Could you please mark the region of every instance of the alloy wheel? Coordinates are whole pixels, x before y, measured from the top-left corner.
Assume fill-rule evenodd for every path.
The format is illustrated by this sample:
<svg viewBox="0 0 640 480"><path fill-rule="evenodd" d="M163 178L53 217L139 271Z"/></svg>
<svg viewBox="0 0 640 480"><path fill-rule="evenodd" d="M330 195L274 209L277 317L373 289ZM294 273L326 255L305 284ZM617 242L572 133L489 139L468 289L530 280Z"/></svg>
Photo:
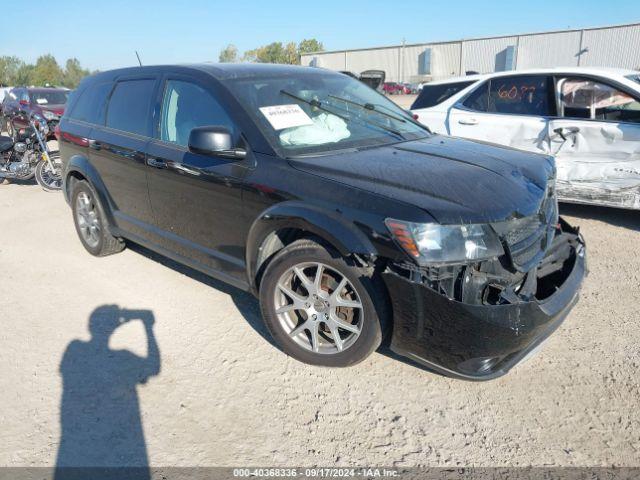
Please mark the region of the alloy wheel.
<svg viewBox="0 0 640 480"><path fill-rule="evenodd" d="M91 248L95 248L98 244L100 240L100 230L101 230L98 212L96 205L92 198L88 193L81 191L76 198L76 218L81 235L84 240Z"/></svg>
<svg viewBox="0 0 640 480"><path fill-rule="evenodd" d="M316 262L299 263L288 269L280 276L274 293L275 311L280 325L288 336L300 346L315 353L326 354L334 354L344 351L353 345L361 333L364 319L362 303L354 287L347 277L336 269L325 264Z"/></svg>

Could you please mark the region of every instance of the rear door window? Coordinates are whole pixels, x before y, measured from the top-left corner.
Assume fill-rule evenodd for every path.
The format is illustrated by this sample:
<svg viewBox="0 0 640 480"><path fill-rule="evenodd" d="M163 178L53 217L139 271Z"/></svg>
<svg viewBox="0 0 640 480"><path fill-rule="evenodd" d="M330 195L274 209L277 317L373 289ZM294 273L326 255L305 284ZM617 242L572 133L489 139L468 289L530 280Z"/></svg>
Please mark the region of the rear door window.
<svg viewBox="0 0 640 480"><path fill-rule="evenodd" d="M585 78L563 78L559 83L560 97L562 116L566 118L599 120L619 122L640 123L640 100L629 94L605 83Z"/></svg>
<svg viewBox="0 0 640 480"><path fill-rule="evenodd" d="M82 92L70 115L71 119L82 121L98 125L104 125L106 112L107 100L112 89L114 83L108 82L90 86Z"/></svg>
<svg viewBox="0 0 640 480"><path fill-rule="evenodd" d="M150 108L155 85L155 79L142 79L138 80L130 80L118 82L112 94L108 105L106 123L107 127L131 133L145 136L149 136L150 116Z"/></svg>
<svg viewBox="0 0 640 480"><path fill-rule="evenodd" d="M553 100L552 78L544 75L521 75L495 78L491 79L489 89L488 111L494 113L537 116L550 116L555 115L555 104Z"/></svg>
<svg viewBox="0 0 640 480"><path fill-rule="evenodd" d="M463 104L466 108L480 112L535 116L556 116L555 101L553 95L553 77L542 75L519 75L515 76L501 77L490 79L474 91L464 100Z"/></svg>
<svg viewBox="0 0 640 480"><path fill-rule="evenodd" d="M464 82L460 82L435 85L424 85L420 94L412 106L411 109L429 108L440 104L474 83L473 81L466 81Z"/></svg>

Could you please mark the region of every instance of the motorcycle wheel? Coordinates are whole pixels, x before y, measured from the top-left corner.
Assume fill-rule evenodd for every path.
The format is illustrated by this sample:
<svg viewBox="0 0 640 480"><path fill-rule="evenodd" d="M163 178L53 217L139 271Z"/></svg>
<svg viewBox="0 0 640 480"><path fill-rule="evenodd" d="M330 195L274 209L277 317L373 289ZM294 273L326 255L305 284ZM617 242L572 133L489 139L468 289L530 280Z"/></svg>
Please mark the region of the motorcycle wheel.
<svg viewBox="0 0 640 480"><path fill-rule="evenodd" d="M58 154L52 154L50 155L53 165L54 163L54 171L52 171L48 162L41 160L38 163L35 170L35 175L37 183L46 191L57 191L62 189L62 165Z"/></svg>

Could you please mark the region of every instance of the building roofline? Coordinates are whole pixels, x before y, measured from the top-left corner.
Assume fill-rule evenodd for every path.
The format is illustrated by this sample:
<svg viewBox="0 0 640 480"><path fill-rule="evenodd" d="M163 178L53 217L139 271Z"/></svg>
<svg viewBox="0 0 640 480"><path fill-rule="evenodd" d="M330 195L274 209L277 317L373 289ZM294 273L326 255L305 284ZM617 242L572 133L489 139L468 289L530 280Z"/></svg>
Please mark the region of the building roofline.
<svg viewBox="0 0 640 480"><path fill-rule="evenodd" d="M640 26L640 22L617 24L612 25L558 30L543 31L524 33L510 34L491 36L466 38L444 41L439 41L405 44L404 48L413 47L449 44L453 44L465 42L505 38L564 33L568 33L586 31L599 30L615 28ZM394 44L396 45L373 47L322 51L306 53L301 55L303 57L317 55L377 50L402 48L404 44Z"/></svg>

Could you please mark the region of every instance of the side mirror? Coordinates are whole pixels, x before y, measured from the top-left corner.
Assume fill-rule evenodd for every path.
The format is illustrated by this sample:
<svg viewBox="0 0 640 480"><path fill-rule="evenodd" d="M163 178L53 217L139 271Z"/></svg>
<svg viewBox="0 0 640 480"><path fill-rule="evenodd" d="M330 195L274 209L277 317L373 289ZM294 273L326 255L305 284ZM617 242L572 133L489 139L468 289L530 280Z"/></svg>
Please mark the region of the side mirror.
<svg viewBox="0 0 640 480"><path fill-rule="evenodd" d="M218 126L205 126L192 129L190 133L188 145L190 151L194 153L232 159L244 159L246 156L246 150L241 148L235 148L232 144L232 137L230 132L226 127Z"/></svg>

